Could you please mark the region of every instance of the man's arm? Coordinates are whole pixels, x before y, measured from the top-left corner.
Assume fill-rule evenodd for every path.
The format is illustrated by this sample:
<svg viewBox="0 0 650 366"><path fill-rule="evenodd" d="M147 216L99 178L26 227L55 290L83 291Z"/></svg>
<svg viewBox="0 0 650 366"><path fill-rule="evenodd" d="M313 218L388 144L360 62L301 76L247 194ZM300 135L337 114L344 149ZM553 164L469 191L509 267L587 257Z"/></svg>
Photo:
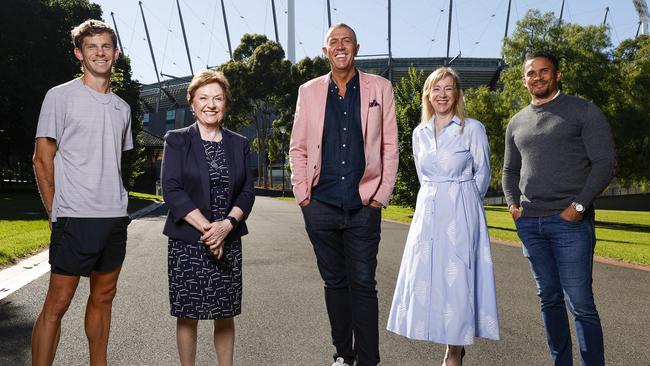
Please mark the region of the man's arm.
<svg viewBox="0 0 650 366"><path fill-rule="evenodd" d="M51 222L51 217L54 193L55 193L54 170L54 158L58 149L57 147L56 140L45 137L36 138L34 155L33 158L33 164L39 190L44 207L48 215L48 218Z"/></svg>
<svg viewBox="0 0 650 366"><path fill-rule="evenodd" d="M575 197L574 202L581 204L586 208L590 206L595 198L606 188L614 175L616 162L615 157L615 150L611 130L608 122L602 111L592 103L588 103L585 115L585 123L582 130L582 138L588 158L591 164L591 168L581 192ZM563 210L559 215L567 221L577 221L582 219L583 214L577 211L573 204Z"/></svg>
<svg viewBox="0 0 650 366"><path fill-rule="evenodd" d="M289 149L291 176L291 182L293 186L293 191L297 202L302 206L310 203L308 198L310 187L307 186L307 164L308 160L307 143L308 133L307 118L304 114L302 103L304 103L303 88L301 85L298 95Z"/></svg>
<svg viewBox="0 0 650 366"><path fill-rule="evenodd" d="M521 212L519 209L519 201L521 194L519 187L521 164L521 156L519 151L514 142L514 139L512 133L512 123L508 124L506 131L504 159L502 182L502 186L507 203L512 217L516 220L521 216Z"/></svg>
<svg viewBox="0 0 650 366"><path fill-rule="evenodd" d="M590 102L585 115L586 121L582 131L582 137L588 158L591 164L591 169L584 186L582 190L574 200L588 208L593 201L607 186L613 177L615 169L615 150L610 126L603 113L599 108Z"/></svg>
<svg viewBox="0 0 650 366"><path fill-rule="evenodd" d="M382 111L383 114L382 119L383 126L382 127L382 176L380 186L372 200L379 202L383 207L387 207L395 184L399 161L398 160L398 133L393 92L391 84L388 82L382 88L382 98L383 102Z"/></svg>

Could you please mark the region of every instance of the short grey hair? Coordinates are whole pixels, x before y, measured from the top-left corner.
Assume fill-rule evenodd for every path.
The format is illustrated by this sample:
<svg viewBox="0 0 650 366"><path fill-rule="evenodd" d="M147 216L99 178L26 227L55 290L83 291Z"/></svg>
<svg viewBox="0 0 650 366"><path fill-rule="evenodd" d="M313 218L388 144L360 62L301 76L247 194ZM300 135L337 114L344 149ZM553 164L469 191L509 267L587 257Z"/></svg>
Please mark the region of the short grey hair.
<svg viewBox="0 0 650 366"><path fill-rule="evenodd" d="M356 33L353 28L346 24L341 22L332 25L328 30L325 35L324 42L324 46L327 47L328 43L328 39L332 31L339 28L345 28L349 29L352 33L354 38L354 43L356 44L358 43Z"/></svg>

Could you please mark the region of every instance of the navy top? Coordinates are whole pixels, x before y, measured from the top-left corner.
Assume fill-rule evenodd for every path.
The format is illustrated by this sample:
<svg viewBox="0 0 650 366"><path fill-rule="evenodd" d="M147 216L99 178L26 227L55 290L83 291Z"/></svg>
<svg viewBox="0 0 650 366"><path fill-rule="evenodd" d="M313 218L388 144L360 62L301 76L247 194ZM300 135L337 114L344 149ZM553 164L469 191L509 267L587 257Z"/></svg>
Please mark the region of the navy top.
<svg viewBox="0 0 650 366"><path fill-rule="evenodd" d="M169 208L169 213L162 233L172 239L193 243L199 240L201 233L182 218L196 208L207 218L211 218L211 192L209 172L206 162L205 151L196 122L191 126L176 130L168 131L165 138L161 177L163 197ZM229 234L225 241L233 241L248 233L245 221L251 211L255 198L253 186L254 178L249 168L250 154L250 149L248 141L245 137L223 128L222 133L222 144L224 149L228 173L228 190L226 212L230 211L234 205L238 207L244 212L244 218Z"/></svg>
<svg viewBox="0 0 650 366"><path fill-rule="evenodd" d="M362 133L359 76L358 71L346 86L345 96L339 96L337 84L330 78L328 94L326 106L322 145L322 164L319 182L312 192L312 198L345 209L357 209L363 206L359 193L359 183L365 169L364 142Z"/></svg>

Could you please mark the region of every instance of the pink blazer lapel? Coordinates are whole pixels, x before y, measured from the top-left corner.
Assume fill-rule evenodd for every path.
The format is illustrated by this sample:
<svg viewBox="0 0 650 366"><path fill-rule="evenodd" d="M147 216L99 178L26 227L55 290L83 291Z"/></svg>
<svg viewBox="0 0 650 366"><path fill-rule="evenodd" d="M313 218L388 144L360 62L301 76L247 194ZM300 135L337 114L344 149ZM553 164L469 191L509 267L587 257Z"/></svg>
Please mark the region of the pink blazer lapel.
<svg viewBox="0 0 650 366"><path fill-rule="evenodd" d="M367 127L370 97L370 80L366 77L365 73L359 71L360 95L360 111L361 117L362 135L365 139Z"/></svg>
<svg viewBox="0 0 650 366"><path fill-rule="evenodd" d="M315 125L314 131L317 131L318 135L313 137L316 137L318 142L322 141L322 136L324 128L324 121L327 99L330 76L330 73L327 74L322 76L317 85L313 91L313 95L311 99L308 99L315 101L314 106L314 110L310 112L312 112L315 117L313 121Z"/></svg>

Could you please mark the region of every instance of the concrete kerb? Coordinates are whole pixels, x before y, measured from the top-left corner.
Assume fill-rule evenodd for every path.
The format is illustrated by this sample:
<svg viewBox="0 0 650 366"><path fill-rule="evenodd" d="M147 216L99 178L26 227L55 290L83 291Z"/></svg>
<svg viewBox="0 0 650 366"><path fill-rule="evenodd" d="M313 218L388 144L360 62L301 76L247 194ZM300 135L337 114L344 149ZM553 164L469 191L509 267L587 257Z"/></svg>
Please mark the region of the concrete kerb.
<svg viewBox="0 0 650 366"><path fill-rule="evenodd" d="M129 219L134 220L143 216L144 216L160 207L166 203L163 202L156 202L133 213L129 214Z"/></svg>
<svg viewBox="0 0 650 366"><path fill-rule="evenodd" d="M0 270L0 300L1 300L43 275L50 271L49 256L49 250L46 249L38 253L22 260L13 266ZM164 205L164 202L157 202L141 209L129 215L129 219L133 220L142 217Z"/></svg>
<svg viewBox="0 0 650 366"><path fill-rule="evenodd" d="M48 262L49 256L49 251L47 249L35 255L27 258L14 265L0 271L0 300L8 296L12 293L48 272L51 268ZM598 256L594 256L594 260L599 263L607 264L632 269L650 272L650 266L630 263L614 259L606 258ZM139 210L129 215L132 220L142 217L164 205L164 202L157 202ZM515 247L521 247L521 242L508 241L491 238L491 242L495 244L504 245ZM393 220L384 219L384 221L396 223L404 225L410 224Z"/></svg>

